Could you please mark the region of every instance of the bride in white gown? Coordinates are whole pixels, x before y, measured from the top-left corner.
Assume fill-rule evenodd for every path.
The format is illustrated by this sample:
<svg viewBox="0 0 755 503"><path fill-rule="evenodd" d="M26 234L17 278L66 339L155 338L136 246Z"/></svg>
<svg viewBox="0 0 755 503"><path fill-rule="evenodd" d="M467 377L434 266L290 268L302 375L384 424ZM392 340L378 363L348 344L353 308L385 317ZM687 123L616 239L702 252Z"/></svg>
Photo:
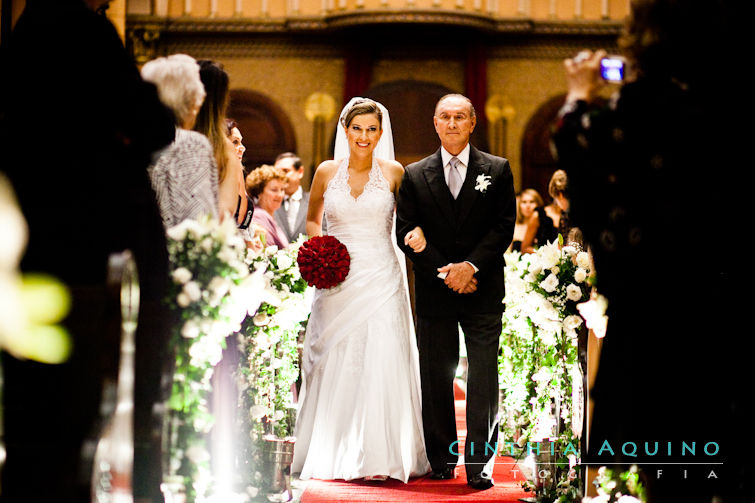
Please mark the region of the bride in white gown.
<svg viewBox="0 0 755 503"><path fill-rule="evenodd" d="M418 359L404 278L392 241L395 195L403 175L403 167L394 161L389 119L384 107L370 100L354 99L340 116L343 127L336 142L336 160L326 161L317 168L310 194L307 228L309 236L320 235L323 211L328 222L328 233L341 241L352 256L349 274L340 286L316 292L306 334L302 361L303 387L296 427L296 442L292 471L302 478L383 480L388 477L406 482L410 477L424 475L430 470L423 439ZM418 228L408 236L410 246L424 248L424 239ZM338 156L343 150L345 136L348 148L342 160Z"/></svg>

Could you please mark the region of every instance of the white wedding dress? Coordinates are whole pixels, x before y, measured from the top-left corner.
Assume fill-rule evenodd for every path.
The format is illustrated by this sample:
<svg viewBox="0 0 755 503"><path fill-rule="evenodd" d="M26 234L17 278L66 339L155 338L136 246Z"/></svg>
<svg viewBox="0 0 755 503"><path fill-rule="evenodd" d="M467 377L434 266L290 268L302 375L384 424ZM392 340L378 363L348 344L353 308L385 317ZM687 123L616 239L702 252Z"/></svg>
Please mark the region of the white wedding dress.
<svg viewBox="0 0 755 503"><path fill-rule="evenodd" d="M341 241L352 256L349 274L341 285L327 290L316 290L306 334L302 361L303 387L296 427L296 441L292 471L301 473L299 478L348 479L384 475L406 482L410 476L425 475L430 469L425 451L421 419L421 402L417 351L404 281L391 238L395 199L375 159L364 192L355 199L348 184L348 157L342 161L324 194L324 210L328 225L328 233Z"/></svg>

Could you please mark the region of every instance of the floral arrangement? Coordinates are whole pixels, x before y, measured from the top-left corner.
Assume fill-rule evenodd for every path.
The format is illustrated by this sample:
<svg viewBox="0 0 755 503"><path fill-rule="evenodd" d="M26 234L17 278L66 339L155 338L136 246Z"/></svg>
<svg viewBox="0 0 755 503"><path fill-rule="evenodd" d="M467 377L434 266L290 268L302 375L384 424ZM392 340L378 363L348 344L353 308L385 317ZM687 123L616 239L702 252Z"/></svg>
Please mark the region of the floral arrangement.
<svg viewBox="0 0 755 503"><path fill-rule="evenodd" d="M250 310L253 315L258 307L253 303L260 286L244 262L247 247L237 232L235 223L231 218L221 222L207 218L198 221L187 220L168 230L168 245L172 278L168 299L174 318L174 331L171 341L176 361L166 420L166 439L168 444L169 462L165 475L168 480L182 480L188 501L204 498L211 488L210 456L206 437L213 424L207 401L214 367L221 359L227 336L239 330L241 323Z"/></svg>
<svg viewBox="0 0 755 503"><path fill-rule="evenodd" d="M647 501L645 488L640 479L641 473L637 466L633 465L629 470L619 473L604 466L599 468L597 477L593 482L598 492L598 496L591 498L585 498L581 501L585 503L642 503Z"/></svg>
<svg viewBox="0 0 755 503"><path fill-rule="evenodd" d="M333 287L341 283L347 276L350 266L350 256L347 249L339 240L332 236L314 236L301 245L297 259L301 274L308 284L317 288L325 289Z"/></svg>
<svg viewBox="0 0 755 503"><path fill-rule="evenodd" d="M529 483L529 489L537 489L538 498L544 501L570 501L577 497L577 482L568 474L579 456L579 438L582 426L582 373L578 359L578 334L583 322L576 306L590 297L591 263L588 254L571 246L564 246L561 237L558 242L548 243L532 254L520 255L517 251L506 255L506 291L500 359L500 385L504 395L502 405L507 418L503 427L505 438L522 448L528 443L552 442L557 464L546 467L546 471L554 471L551 484Z"/></svg>
<svg viewBox="0 0 755 503"><path fill-rule="evenodd" d="M239 376L239 386L242 393L241 415L240 419L242 431L249 432L245 439L241 457L247 490L253 496L270 481L270 474L265 473L265 463L261 457L264 450L264 437L272 435L276 438L292 441L296 410L293 388L299 374L299 337L309 315L310 298L307 283L300 274L296 259L302 245L302 239L283 250L274 246L268 247L260 254L250 253L247 258L247 265L252 275L264 278L266 282L258 311L244 320L240 334L242 361Z"/></svg>

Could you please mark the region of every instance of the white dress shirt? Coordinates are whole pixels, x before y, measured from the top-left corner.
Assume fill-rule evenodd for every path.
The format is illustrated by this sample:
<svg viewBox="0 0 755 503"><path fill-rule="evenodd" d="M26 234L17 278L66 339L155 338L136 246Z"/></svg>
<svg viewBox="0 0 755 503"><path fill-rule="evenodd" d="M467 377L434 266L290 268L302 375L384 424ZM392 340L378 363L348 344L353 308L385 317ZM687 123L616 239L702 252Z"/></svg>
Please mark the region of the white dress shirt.
<svg viewBox="0 0 755 503"><path fill-rule="evenodd" d="M460 161L457 165L457 169L461 177L462 184L465 179L470 155L470 144L468 143L458 155L454 156L448 152L445 148L441 146L441 154L445 180L447 184L449 180L450 166L450 162L451 158L455 157Z"/></svg>
<svg viewBox="0 0 755 503"><path fill-rule="evenodd" d="M301 201L303 193L303 189L300 185L297 190L290 196L285 199L284 202L287 214L287 218L289 226L289 229L293 230L295 228L300 206Z"/></svg>
<svg viewBox="0 0 755 503"><path fill-rule="evenodd" d="M445 148L441 146L441 154L445 180L447 184L449 180L450 166L450 160L454 157L458 158L457 169L461 177L462 183L465 179L469 162L470 152L471 148L469 142L459 154L455 156L449 153ZM472 263L468 261L464 261L473 267L476 274L480 270ZM447 273L439 273L438 275L441 279L445 279Z"/></svg>

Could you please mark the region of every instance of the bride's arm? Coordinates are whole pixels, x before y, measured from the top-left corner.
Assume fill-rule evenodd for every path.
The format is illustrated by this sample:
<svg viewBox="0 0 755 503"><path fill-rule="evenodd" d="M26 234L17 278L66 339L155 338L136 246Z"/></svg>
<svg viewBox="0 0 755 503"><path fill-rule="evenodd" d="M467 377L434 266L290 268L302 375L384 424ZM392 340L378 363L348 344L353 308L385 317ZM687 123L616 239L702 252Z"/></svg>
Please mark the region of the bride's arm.
<svg viewBox="0 0 755 503"><path fill-rule="evenodd" d="M319 236L322 235L322 222L324 201L323 197L329 181L334 175L337 168L335 161L329 160L320 164L316 170L311 186L306 224L306 232L309 237Z"/></svg>

